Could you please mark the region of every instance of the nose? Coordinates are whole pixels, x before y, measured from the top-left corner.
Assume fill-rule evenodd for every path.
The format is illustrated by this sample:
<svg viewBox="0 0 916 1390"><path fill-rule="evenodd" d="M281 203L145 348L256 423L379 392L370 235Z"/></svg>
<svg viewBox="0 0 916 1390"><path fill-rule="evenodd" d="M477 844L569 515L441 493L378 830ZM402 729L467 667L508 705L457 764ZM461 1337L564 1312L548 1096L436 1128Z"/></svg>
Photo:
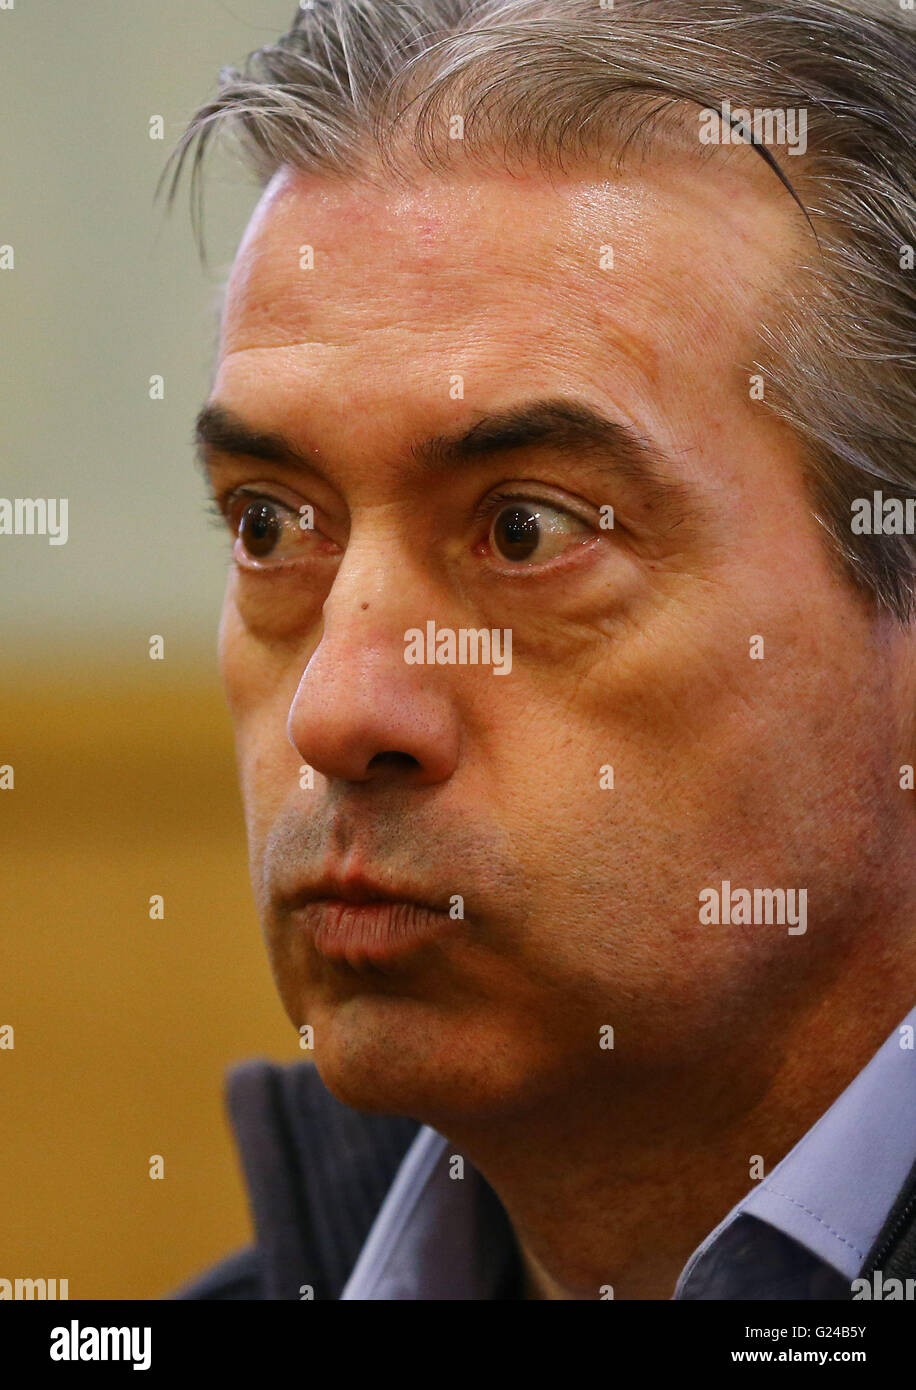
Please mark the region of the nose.
<svg viewBox="0 0 916 1390"><path fill-rule="evenodd" d="M449 779L457 766L460 723L444 669L405 662L405 633L410 627L422 626L428 616L417 586L412 586L398 566L369 567L348 554L323 608L323 634L302 673L289 711L287 734L302 760L327 778L353 783L396 778L421 787ZM404 608L408 599L412 617Z"/></svg>

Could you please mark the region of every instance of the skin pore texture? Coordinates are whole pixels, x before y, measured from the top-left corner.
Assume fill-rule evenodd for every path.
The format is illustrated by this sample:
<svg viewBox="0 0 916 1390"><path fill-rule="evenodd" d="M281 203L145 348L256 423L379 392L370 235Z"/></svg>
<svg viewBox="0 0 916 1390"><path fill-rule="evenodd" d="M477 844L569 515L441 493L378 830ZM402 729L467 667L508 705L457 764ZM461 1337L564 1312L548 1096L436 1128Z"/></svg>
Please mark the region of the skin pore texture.
<svg viewBox="0 0 916 1390"><path fill-rule="evenodd" d="M293 1025L313 1024L316 1062L325 1084L348 1105L428 1122L468 1155L500 1195L520 1240L530 1298L595 1298L610 1283L617 1298L669 1298L686 1258L749 1188L752 1154L770 1171L844 1088L912 1005L916 881L914 793L899 789L899 766L914 762L915 636L874 611L839 573L808 499L797 442L749 392L756 330L807 233L799 208L749 149L708 160L665 154L607 173L429 173L414 187L373 187L281 169L264 194L234 262L211 401L263 435L283 436L305 467L209 446L205 456L214 492L265 495L290 519L277 557L253 566L235 540L220 632L220 663L236 734L254 891L278 990ZM439 909L463 895L460 927L389 968L327 960L297 923L295 893L327 870L362 875ZM432 468L412 446L518 404L560 397L585 403L633 430L659 454L657 471L679 486L671 501L614 458L527 445ZM699 925L698 894L726 878L736 887L807 889L807 931L793 935L780 925ZM441 628L512 629L512 672L500 677L485 665L408 665L404 634L432 620ZM506 560L490 538L503 493L548 507L549 541L528 561ZM295 525L302 505L314 506L314 531ZM764 637L764 659L750 659L752 637ZM314 247L314 269L301 269L302 247ZM598 525L605 505L614 507L614 529Z"/></svg>

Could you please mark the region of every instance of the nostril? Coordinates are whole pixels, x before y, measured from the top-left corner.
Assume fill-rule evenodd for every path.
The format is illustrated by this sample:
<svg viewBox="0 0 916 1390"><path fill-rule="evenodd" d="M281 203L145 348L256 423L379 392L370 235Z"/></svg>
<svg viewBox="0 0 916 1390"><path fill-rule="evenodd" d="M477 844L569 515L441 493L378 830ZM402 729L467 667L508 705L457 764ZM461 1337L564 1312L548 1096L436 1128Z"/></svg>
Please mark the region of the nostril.
<svg viewBox="0 0 916 1390"><path fill-rule="evenodd" d="M419 761L412 755L399 751L386 751L374 755L369 763L369 767L392 765L410 767L420 767Z"/></svg>

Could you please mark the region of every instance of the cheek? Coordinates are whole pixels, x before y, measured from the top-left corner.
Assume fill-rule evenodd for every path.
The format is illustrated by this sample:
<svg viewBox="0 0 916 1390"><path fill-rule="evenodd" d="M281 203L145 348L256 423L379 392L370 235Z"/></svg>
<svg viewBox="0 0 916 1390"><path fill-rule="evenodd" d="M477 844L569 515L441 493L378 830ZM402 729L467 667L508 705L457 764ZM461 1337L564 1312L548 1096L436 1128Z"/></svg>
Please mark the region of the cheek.
<svg viewBox="0 0 916 1390"><path fill-rule="evenodd" d="M253 668L252 655L248 649L251 644L239 616L236 601L236 575L230 571L223 601L218 633L218 657L220 673L230 714L237 732L239 719L248 703L246 688L248 682L246 678Z"/></svg>
<svg viewBox="0 0 916 1390"><path fill-rule="evenodd" d="M219 667L233 728L241 793L251 847L261 842L279 807L295 786L302 760L286 736L288 714L295 690L295 667L286 667L269 648L253 637L240 618L233 597L233 582L230 578L219 628Z"/></svg>
<svg viewBox="0 0 916 1390"><path fill-rule="evenodd" d="M245 738L248 727L267 723L267 705L275 706L290 683L288 654L285 648L265 641L245 623L239 608L239 577L233 572L228 581L219 627L218 646L219 667L228 707L235 729L237 742ZM288 708L295 690L294 683L289 692ZM279 727L285 728L285 718Z"/></svg>

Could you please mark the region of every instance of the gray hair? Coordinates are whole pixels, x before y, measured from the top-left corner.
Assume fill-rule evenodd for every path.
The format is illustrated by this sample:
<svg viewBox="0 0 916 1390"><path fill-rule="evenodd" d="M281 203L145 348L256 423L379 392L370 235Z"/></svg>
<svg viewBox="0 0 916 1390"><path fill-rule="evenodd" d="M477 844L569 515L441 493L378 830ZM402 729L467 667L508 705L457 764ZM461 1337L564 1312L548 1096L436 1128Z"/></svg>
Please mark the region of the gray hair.
<svg viewBox="0 0 916 1390"><path fill-rule="evenodd" d="M654 133L690 107L807 111L807 149L794 187L764 141L749 138L804 211L812 230L810 260L786 277L779 313L759 329L757 357L749 367L764 377L766 404L803 442L812 508L843 571L872 602L905 624L916 619L916 535L853 534L852 502L887 487L904 505L916 498L916 269L916 28L899 0L615 0L476 0L302 0L289 33L249 56L243 70L222 69L219 94L195 114L172 156L171 200L192 149L192 203L199 223L201 162L214 132L228 125L263 185L283 165L352 181L407 178L418 169L448 171L459 143L462 158L486 164L534 161L547 172L580 160L622 159L627 149L648 150ZM462 113L463 139L449 139L449 120Z"/></svg>

